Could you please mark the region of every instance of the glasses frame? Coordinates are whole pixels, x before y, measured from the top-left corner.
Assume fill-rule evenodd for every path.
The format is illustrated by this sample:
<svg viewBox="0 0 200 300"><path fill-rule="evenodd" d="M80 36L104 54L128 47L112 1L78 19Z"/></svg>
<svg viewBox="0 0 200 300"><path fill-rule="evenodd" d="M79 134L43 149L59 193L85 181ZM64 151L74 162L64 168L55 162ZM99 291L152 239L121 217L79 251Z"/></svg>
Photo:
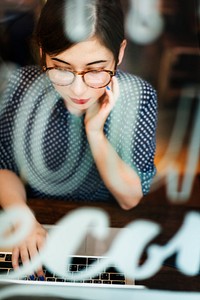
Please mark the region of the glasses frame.
<svg viewBox="0 0 200 300"><path fill-rule="evenodd" d="M52 81L55 85L62 86L67 86L71 85L74 81L76 77L76 75L82 76L82 79L83 81L88 87L96 89L103 88L107 86L111 81L113 76L115 76L116 72L116 70L113 71L105 69L96 70L80 71L71 71L64 69L66 68L56 67L49 67L43 66L43 72L45 72L45 73L52 69L63 70L70 72L74 74L74 78L72 82L70 84L64 85L55 83ZM102 86L98 87L94 87L89 85L85 82L84 75L90 72L94 72L92 71L99 72L103 72L101 71L107 72L110 76L110 81L106 84Z"/></svg>

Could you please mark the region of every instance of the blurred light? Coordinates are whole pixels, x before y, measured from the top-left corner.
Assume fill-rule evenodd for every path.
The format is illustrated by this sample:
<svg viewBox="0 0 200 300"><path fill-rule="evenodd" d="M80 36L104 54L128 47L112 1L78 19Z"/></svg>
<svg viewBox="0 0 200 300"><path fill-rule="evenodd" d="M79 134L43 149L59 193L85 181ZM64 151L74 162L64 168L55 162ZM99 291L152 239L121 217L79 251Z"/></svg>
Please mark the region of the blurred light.
<svg viewBox="0 0 200 300"><path fill-rule="evenodd" d="M87 0L69 0L66 5L65 8L66 17L65 22L66 34L69 39L74 42L78 42L82 41L86 39L91 35L93 27L94 22L90 19L91 17L91 8L95 6L90 4L95 1Z"/></svg>
<svg viewBox="0 0 200 300"><path fill-rule="evenodd" d="M130 39L139 44L148 44L155 41L159 37L163 30L164 22L160 14L158 9L159 5L159 0L131 0L131 8L127 15L126 24L127 33Z"/></svg>

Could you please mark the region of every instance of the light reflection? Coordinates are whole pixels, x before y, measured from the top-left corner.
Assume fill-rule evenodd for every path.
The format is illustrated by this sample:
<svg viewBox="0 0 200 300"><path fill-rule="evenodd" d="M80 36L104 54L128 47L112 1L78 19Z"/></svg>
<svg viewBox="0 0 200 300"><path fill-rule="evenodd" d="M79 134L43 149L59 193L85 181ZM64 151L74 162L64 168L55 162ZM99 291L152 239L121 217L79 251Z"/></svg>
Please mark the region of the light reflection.
<svg viewBox="0 0 200 300"><path fill-rule="evenodd" d="M158 188L162 183L162 179L166 180L167 191L168 199L173 202L177 202L179 203L184 202L188 200L190 196L196 172L197 167L199 162L200 140L199 130L200 126L200 87L195 85L191 87L186 87L182 90L179 104L178 108L175 122L167 148L162 158L158 164L157 163L157 168L160 170L158 175L154 179L152 187L152 191ZM175 165L175 161L180 153L189 124L189 118L191 114L193 98L197 97L198 101L198 105L193 120L193 127L190 131L191 138L190 139L190 143L188 147L188 152L187 156L186 167L184 171L184 176L182 182L182 187L179 191L178 183L181 172Z"/></svg>
<svg viewBox="0 0 200 300"><path fill-rule="evenodd" d="M78 42L82 41L86 39L91 35L94 30L93 29L93 20L90 19L91 14L90 10L95 8L94 7L93 5L89 5L95 0L68 0L66 4L65 10L66 18L66 22L65 26L66 34L70 40L74 42Z"/></svg>
<svg viewBox="0 0 200 300"><path fill-rule="evenodd" d="M127 32L130 39L134 42L145 45L145 44L149 44L153 42L160 36L163 31L164 26L164 22L162 17L159 11L159 0L130 0L131 6L127 16L126 23Z"/></svg>

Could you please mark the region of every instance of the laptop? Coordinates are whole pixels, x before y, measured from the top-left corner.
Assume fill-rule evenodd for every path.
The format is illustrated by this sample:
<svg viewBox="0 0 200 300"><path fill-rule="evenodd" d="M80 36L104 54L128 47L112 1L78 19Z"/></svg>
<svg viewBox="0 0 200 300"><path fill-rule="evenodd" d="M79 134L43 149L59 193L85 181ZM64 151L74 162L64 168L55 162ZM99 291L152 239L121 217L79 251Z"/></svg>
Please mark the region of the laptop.
<svg viewBox="0 0 200 300"><path fill-rule="evenodd" d="M77 286L91 287L90 286L101 288L99 287L116 288L131 288L138 289L145 288L144 286L136 285L133 279L127 278L125 274L120 271L117 267L113 265L108 267L104 269L98 274L93 277L87 278L84 280L79 280L79 281L58 276L50 270L46 269L44 265L45 280L41 281L35 274L34 278L29 274L28 274L22 278L16 279L10 279L6 278L10 271L12 271L12 265L11 258L12 254L10 248L5 250L0 249L0 275L5 274L5 277L0 279L0 283L12 283L24 285L39 285L41 288L41 285L50 286ZM114 239L117 234L122 230L126 230L126 228L109 228L109 233L107 238L103 242L94 238L93 236L88 233L85 237L77 252L70 257L70 263L66 267L72 277L78 272L92 268L93 264L100 261L101 259L105 259L104 255L111 246ZM43 225L49 231L55 225Z"/></svg>

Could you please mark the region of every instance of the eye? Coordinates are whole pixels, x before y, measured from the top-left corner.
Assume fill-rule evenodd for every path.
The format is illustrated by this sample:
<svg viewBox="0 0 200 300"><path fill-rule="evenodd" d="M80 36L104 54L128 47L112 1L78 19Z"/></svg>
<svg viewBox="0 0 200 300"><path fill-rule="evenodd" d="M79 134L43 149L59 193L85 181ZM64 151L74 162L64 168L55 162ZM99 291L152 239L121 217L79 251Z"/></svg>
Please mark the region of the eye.
<svg viewBox="0 0 200 300"><path fill-rule="evenodd" d="M49 69L47 72L48 75L50 80L54 83L58 85L69 85L72 81L73 83L74 76L73 72L70 71L66 69L62 68L51 68L53 69Z"/></svg>
<svg viewBox="0 0 200 300"><path fill-rule="evenodd" d="M73 70L69 68L61 66L54 66L54 67L56 70L65 71L73 72Z"/></svg>

